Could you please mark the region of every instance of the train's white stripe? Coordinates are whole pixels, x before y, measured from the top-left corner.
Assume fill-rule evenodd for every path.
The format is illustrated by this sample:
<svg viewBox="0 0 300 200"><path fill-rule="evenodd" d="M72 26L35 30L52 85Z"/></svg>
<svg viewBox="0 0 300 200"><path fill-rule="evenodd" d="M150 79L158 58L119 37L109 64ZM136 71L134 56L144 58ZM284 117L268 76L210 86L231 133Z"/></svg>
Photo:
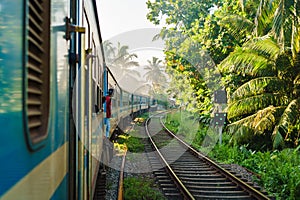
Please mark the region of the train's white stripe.
<svg viewBox="0 0 300 200"><path fill-rule="evenodd" d="M1 197L1 200L24 199L37 200L46 199L50 199L65 176L68 170L67 154L68 152L68 142L61 147L52 154L36 167L27 175L22 179L6 193Z"/></svg>

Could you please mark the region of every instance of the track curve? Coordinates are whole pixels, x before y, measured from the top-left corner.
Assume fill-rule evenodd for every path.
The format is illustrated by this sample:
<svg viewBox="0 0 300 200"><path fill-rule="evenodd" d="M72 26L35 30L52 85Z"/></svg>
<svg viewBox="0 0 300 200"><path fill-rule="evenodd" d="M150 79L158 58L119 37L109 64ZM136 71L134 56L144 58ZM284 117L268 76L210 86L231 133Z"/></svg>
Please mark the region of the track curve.
<svg viewBox="0 0 300 200"><path fill-rule="evenodd" d="M173 185L177 187L173 191L180 191L182 196L177 195L177 199L237 199L241 200L258 199L271 199L261 192L259 188L255 188L242 180L205 156L193 149L183 141L177 137L166 128L161 121L161 117L163 113L154 116L146 122L146 130L153 149L159 158L161 167L163 166L159 173L167 173L159 176L167 178L166 177L171 178L173 183L169 183L168 186ZM156 162L156 167L160 165ZM158 175L158 183L160 179ZM153 157L152 160L156 160Z"/></svg>

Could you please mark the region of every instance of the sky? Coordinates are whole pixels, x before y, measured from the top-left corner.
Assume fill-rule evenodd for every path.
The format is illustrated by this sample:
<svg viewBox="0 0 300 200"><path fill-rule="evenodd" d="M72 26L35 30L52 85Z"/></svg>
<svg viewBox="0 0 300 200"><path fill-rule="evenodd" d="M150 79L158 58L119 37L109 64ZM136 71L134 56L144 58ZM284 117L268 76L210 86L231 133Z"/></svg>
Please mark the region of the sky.
<svg viewBox="0 0 300 200"><path fill-rule="evenodd" d="M130 49L129 53L134 53L138 55L138 62L142 65L146 65L148 60L152 60L153 56L163 59L163 55L162 51L163 45L162 43L158 44L150 43L155 35L159 33L159 31L162 26L157 26L153 24L147 20L146 15L148 11L146 3L146 0L99 0L99 18L101 33L103 41L108 40L112 41L112 43L117 43L117 41L121 43L121 45L127 45Z"/></svg>
<svg viewBox="0 0 300 200"><path fill-rule="evenodd" d="M156 26L146 19L146 14L148 13L148 9L146 4L147 0L98 0L99 4L99 18L102 37L105 41L106 40L116 35L120 34L124 32L129 31L136 29L147 28L159 28L159 26ZM216 6L211 9L211 14L215 11L217 7Z"/></svg>
<svg viewBox="0 0 300 200"><path fill-rule="evenodd" d="M121 33L137 29L146 28L158 28L146 19L146 15L148 11L146 4L146 0L99 0L99 18L101 30L102 38L106 40Z"/></svg>
<svg viewBox="0 0 300 200"><path fill-rule="evenodd" d="M160 28L165 24L157 26L148 21L146 17L148 9L146 4L147 0L98 0L97 5L99 6L98 9L100 28L103 41L108 40L116 46L119 41L122 46L129 46L129 53L137 54L138 57L135 61L139 62L139 66L131 69L139 72L141 75L133 78L138 81L130 83L127 75L132 75L133 73L129 74L129 72L125 75L119 67L114 69L113 65L106 63L113 73L121 86L128 91L134 91L146 82L144 74L149 70L145 70L145 66L148 66L148 61L152 61L152 57L157 57L163 61L164 61L164 56L163 52L164 48L164 41L157 41L153 42L152 40L155 35L159 33ZM116 75L121 73L122 75Z"/></svg>
<svg viewBox="0 0 300 200"><path fill-rule="evenodd" d="M139 62L139 67L134 67L133 70L138 71L141 75L130 80L126 75L119 76L120 70L109 66L111 70L116 76L119 83L122 87L128 91L134 91L146 82L144 74L148 71L143 68L148 64L148 60L152 60L152 57L157 57L162 60L164 60L163 47L164 45L162 40L153 42L153 37L160 32L161 26L156 26L146 19L146 15L148 12L146 0L98 0L98 4L99 6L98 11L101 34L103 41L108 40L113 43L115 47L119 41L122 46L126 45L129 46L129 53L135 53L138 57L135 61ZM134 79L139 82L129 83L129 80L133 81Z"/></svg>

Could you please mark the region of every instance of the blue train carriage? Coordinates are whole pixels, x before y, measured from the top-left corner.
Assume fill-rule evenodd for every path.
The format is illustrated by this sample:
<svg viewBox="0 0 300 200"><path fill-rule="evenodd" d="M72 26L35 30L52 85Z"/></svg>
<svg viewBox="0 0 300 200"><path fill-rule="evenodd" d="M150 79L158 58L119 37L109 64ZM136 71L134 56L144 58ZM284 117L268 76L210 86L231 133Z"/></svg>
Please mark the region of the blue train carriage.
<svg viewBox="0 0 300 200"><path fill-rule="evenodd" d="M131 116L132 110L132 104L131 102L132 94L122 89L113 75L109 68L106 68L107 72L104 74L108 74L104 77L107 77L107 81L105 81L107 86L104 86L104 92L107 96L109 88L110 89L114 89L114 94L112 98L112 116L110 120L110 126L111 124L109 136L111 140L115 140L114 139L120 131L124 131L124 130L126 126L126 121L125 123L126 118ZM104 116L106 115L104 112Z"/></svg>
<svg viewBox="0 0 300 200"><path fill-rule="evenodd" d="M129 91L124 90L119 86L117 81L110 70L107 67L106 70L104 78L104 92L107 96L109 89L114 89L114 94L112 98L112 116L110 120L111 127L110 130L110 139L113 140L119 131L125 131L127 125L126 124L128 118L133 119L138 115L146 111L150 108L150 97L137 94L133 94L128 92ZM104 115L105 117L105 112Z"/></svg>
<svg viewBox="0 0 300 200"><path fill-rule="evenodd" d="M88 0L83 2L70 0L42 1L27 0L22 3L8 0L3 0L0 4L1 13L0 52L0 124L2 128L0 136L1 143L0 148L0 159L4 161L0 166L0 199L83 199L92 197L102 149L101 136L103 132L102 115L94 111L92 105L96 104L101 105L102 85L103 57L100 45L101 39L95 0ZM73 27L71 24L79 24Z"/></svg>
<svg viewBox="0 0 300 200"><path fill-rule="evenodd" d="M127 122L131 120L131 95L128 91L122 90L121 89L120 101L119 114L120 112L119 116L118 129L119 127L120 131L125 132L128 125Z"/></svg>
<svg viewBox="0 0 300 200"><path fill-rule="evenodd" d="M84 74L81 78L77 77L77 81L81 83L81 87L77 87L77 90L82 90L74 92L80 95L75 98L78 102L79 119L84 119L85 120L80 122L79 127L85 127L81 129L78 128L79 131L78 154L79 159L78 164L77 174L79 181L79 192L83 192L79 194L81 198L92 198L94 195L94 190L96 183L101 158L103 155L103 146L104 128L102 106L102 98L104 94L104 54L101 45L102 41L99 24L96 3L96 1L92 0L88 1L83 1L83 5L81 19L81 26L85 27L84 42L83 49L85 56L83 56L84 62ZM83 104L85 107L81 108Z"/></svg>
<svg viewBox="0 0 300 200"><path fill-rule="evenodd" d="M149 110L150 112L154 112L157 111L158 105L157 104L157 100L152 97L149 97L149 100L148 98L150 107Z"/></svg>
<svg viewBox="0 0 300 200"><path fill-rule="evenodd" d="M132 119L133 119L139 115L140 115L145 112L149 111L150 106L149 101L150 97L148 96L137 94L130 94L131 98L129 99L131 99L129 103L131 108L130 109L130 115Z"/></svg>
<svg viewBox="0 0 300 200"><path fill-rule="evenodd" d="M68 162L65 161L68 159L69 103L69 69L67 56L68 52L68 44L64 38L59 37L59 33L51 32L50 27L59 23L59 15L67 16L63 8L67 9L64 2L59 2L62 7L60 8L47 2L41 3L37 1L24 1L24 2L4 0L0 2L1 12L0 19L1 23L0 42L0 118L1 134L0 157L2 161L0 167L0 199L48 199L57 197L68 198ZM54 19L50 18L52 14L57 14L58 18ZM60 21L63 23L64 16ZM56 53L59 48L60 54ZM30 10L26 5L30 5ZM44 16L40 16L43 11Z"/></svg>
<svg viewBox="0 0 300 200"><path fill-rule="evenodd" d="M139 109L139 104L140 100L138 95L134 94L132 94L132 112L133 116L136 116L136 114Z"/></svg>
<svg viewBox="0 0 300 200"><path fill-rule="evenodd" d="M122 106L120 110L121 110L122 115L123 119L125 116L129 116L131 112L131 107L130 103L131 99L131 94L128 92L123 90L122 93Z"/></svg>
<svg viewBox="0 0 300 200"><path fill-rule="evenodd" d="M149 97L143 96L141 96L140 98L140 102L141 106L140 104L140 109L143 113L144 112L148 109L149 109L149 99L148 101Z"/></svg>

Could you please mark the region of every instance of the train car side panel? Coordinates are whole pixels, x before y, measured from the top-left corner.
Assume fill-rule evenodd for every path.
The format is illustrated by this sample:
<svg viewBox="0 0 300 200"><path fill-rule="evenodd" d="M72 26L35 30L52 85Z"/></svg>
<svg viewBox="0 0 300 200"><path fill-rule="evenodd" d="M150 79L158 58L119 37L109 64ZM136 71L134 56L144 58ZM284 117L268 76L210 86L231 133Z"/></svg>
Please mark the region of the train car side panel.
<svg viewBox="0 0 300 200"><path fill-rule="evenodd" d="M68 124L67 118L68 114L68 66L67 57L68 53L66 40L56 32L55 23L51 23L52 30L50 34L50 6L49 1L41 5L37 2L29 0L22 4L11 1L1 2L1 8L5 13L1 12L1 22L7 22L6 29L1 29L0 41L1 47L0 53L9 54L0 61L5 76L0 80L5 83L0 86L5 94L0 96L4 99L8 94L12 100L6 99L0 101L9 103L13 105L1 105L0 110L1 114L0 122L2 129L7 134L1 134L1 141L6 141L1 147L0 159L7 161L0 166L1 173L0 178L1 182L0 193L1 199L15 199L21 195L25 199L50 199L54 193L60 198L68 198L67 183L66 179L68 171L68 144L67 140ZM65 17L68 9L68 3L60 1L55 4L52 10L62 12ZM43 16L39 22L33 23L34 15L39 14L39 8L43 8L47 16ZM58 42L57 38L61 38L65 45L59 45L63 48L58 51ZM61 25L65 25L64 18L57 18ZM39 116L43 116L42 124L38 123ZM44 96L44 91L48 93L49 101ZM37 96L41 96L42 101L38 104ZM38 34L45 34L44 38L37 37ZM40 24L42 28L38 29L35 24ZM52 40L43 40L51 36ZM50 53L50 44L53 48ZM26 5L31 5L30 10ZM60 3L60 7L54 7ZM5 50L9 42L9 48ZM15 95L9 95L10 91ZM44 58L48 56L51 60ZM41 63L36 62L41 59Z"/></svg>

